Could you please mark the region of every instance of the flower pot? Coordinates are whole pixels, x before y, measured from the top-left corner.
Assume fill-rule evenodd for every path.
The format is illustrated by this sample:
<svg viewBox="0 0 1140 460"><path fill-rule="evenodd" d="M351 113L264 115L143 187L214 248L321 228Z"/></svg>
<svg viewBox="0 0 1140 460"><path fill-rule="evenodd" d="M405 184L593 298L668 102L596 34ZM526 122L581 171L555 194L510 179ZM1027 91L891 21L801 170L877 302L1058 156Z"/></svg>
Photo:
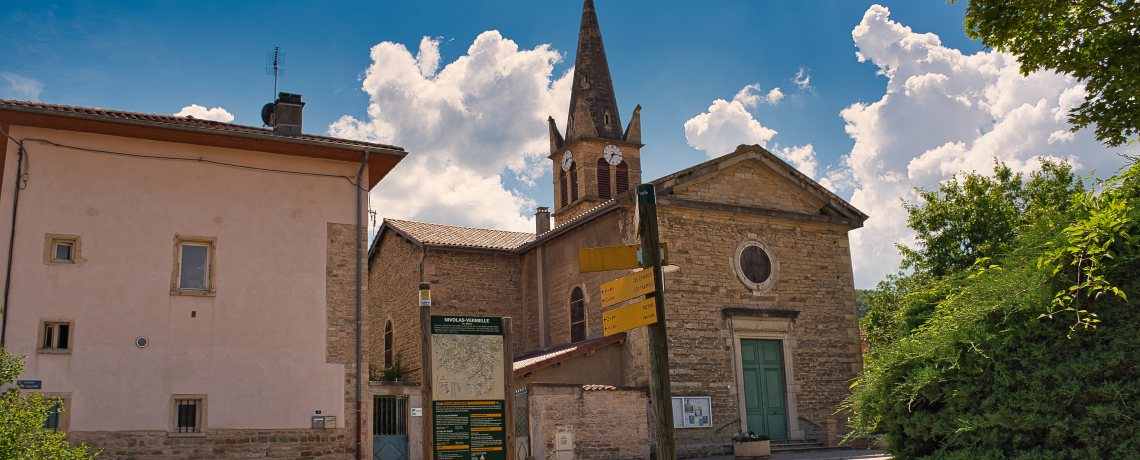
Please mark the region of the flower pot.
<svg viewBox="0 0 1140 460"><path fill-rule="evenodd" d="M733 442L734 455L736 459L758 459L770 457L770 441L764 440L765 441Z"/></svg>

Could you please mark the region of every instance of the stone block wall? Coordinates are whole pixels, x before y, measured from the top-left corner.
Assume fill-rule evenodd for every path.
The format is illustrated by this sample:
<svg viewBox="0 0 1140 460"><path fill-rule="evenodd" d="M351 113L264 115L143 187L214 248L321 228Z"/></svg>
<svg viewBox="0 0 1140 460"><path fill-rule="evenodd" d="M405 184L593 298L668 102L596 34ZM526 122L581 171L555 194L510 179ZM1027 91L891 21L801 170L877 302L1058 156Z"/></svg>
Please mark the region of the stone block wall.
<svg viewBox="0 0 1140 460"><path fill-rule="evenodd" d="M649 458L651 446L648 424L648 389L641 388L564 384L532 384L528 386L531 427L531 455L536 460L556 460L556 435L562 431L573 435L573 459L578 460L592 460L596 459L617 460L633 459L644 460Z"/></svg>
<svg viewBox="0 0 1140 460"><path fill-rule="evenodd" d="M514 345L516 354L524 347L525 335L518 332L526 322L522 301L522 275L521 258L516 255L430 248L425 253L422 248L394 232L385 231L377 251L370 261L369 283L372 288L368 302L371 338L367 345L378 366L383 364L384 326L389 319L393 321L393 353L400 353L403 367L415 370L405 375L404 380L419 382L421 377L420 332L418 297L421 257L423 261L423 280L432 284L432 315L507 316L514 318Z"/></svg>
<svg viewBox="0 0 1140 460"><path fill-rule="evenodd" d="M154 460L263 458L278 459L312 459L347 460L355 458L354 433L353 429L340 428L336 429L245 430L208 430L204 437L171 437L163 431L70 432L67 437L68 441L74 444L82 443L102 451L98 458L109 460Z"/></svg>
<svg viewBox="0 0 1140 460"><path fill-rule="evenodd" d="M852 277L846 228L813 222L677 207L658 207L661 238L669 244L672 259L682 267L680 271L666 276L666 298L671 360L673 396L712 396L714 427L719 428L740 417L739 398L745 397L736 380L733 333L724 313L724 308L748 308L760 310L792 310L800 312L789 327L789 340L782 345L794 349L791 366L794 384L789 390L796 390L796 417L789 417L789 428L799 423L794 418L803 417L817 424L831 418L861 366ZM753 292L740 282L733 267L735 245L748 238L757 239L767 245L779 266L776 283L766 292ZM678 430L678 452L683 457L718 454L740 428L739 422L716 433L715 428Z"/></svg>
<svg viewBox="0 0 1140 460"><path fill-rule="evenodd" d="M355 445L356 403L356 299L357 269L356 260L357 240L366 248L366 235L358 231L357 225L328 223L326 277L326 307L327 317L326 358L329 363L343 364L345 369L344 402L344 417L340 424L353 430L349 442ZM368 298L366 250L361 250L361 268L363 277L361 312L364 326L368 324L366 302ZM367 369L369 360L367 327L361 326L362 348L362 369ZM367 450L369 437L362 436L362 449ZM362 400L367 396L367 388L362 388ZM363 378L368 379L366 371Z"/></svg>
<svg viewBox="0 0 1140 460"><path fill-rule="evenodd" d="M393 340L394 354L400 353L402 367L416 370L408 373L401 379L416 382L420 381L420 336L418 294L418 287L420 280L420 261L423 256L423 249L394 232L388 231L382 234L378 250L369 261L369 296L368 300L370 340L366 347L376 359L376 365L383 368L384 348L384 327L387 320L393 321Z"/></svg>

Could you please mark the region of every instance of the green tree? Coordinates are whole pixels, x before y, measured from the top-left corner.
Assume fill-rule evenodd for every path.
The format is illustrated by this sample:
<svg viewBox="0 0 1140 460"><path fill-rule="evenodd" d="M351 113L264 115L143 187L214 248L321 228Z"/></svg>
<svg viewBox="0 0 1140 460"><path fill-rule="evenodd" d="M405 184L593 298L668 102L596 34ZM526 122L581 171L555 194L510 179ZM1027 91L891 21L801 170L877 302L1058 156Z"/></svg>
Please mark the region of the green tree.
<svg viewBox="0 0 1140 460"><path fill-rule="evenodd" d="M82 444L73 447L64 439L65 433L43 428L50 410L59 402L58 398L47 398L37 391L21 397L16 387L0 394L0 460L58 459L63 460L94 458L99 452L92 452L90 448ZM22 357L15 357L0 347L0 387L14 385L17 377L23 372Z"/></svg>
<svg viewBox="0 0 1140 460"><path fill-rule="evenodd" d="M872 310L862 322L870 337L880 344L869 351L867 363L844 407L853 413L853 435L883 433L896 459L1140 459L1140 359L1140 307L1134 299L1140 289L1140 164L1135 158L1124 173L1106 182L1097 181L1092 191L1069 195L1065 207L1030 206L1025 213L1031 217L1014 228L1011 239L981 262L940 277L923 271L889 278L871 298ZM1037 191L1036 203L1048 203L1059 195L1063 181Z"/></svg>
<svg viewBox="0 0 1140 460"><path fill-rule="evenodd" d="M1136 0L969 0L964 23L968 37L981 40L984 46L1017 55L1023 75L1045 69L1075 77L1083 81L1087 92L1084 103L1070 112L1069 121L1073 126L1073 131L1095 124L1096 138L1110 146L1120 146L1140 132L1140 3Z"/></svg>
<svg viewBox="0 0 1140 460"><path fill-rule="evenodd" d="M915 248L897 245L904 257L903 268L912 268L917 272L939 278L971 268L980 258L992 257L1007 252L1018 230L1040 219L1043 213L1066 212L1071 194L1083 192L1083 183L1074 175L1068 163L1041 160L1041 169L1032 173L1028 182L1024 182L1022 174L1014 174L1008 166L995 160L994 177L973 173L957 176L940 184L937 190L918 189L920 203L903 202L908 214L908 226L917 232L917 244Z"/></svg>

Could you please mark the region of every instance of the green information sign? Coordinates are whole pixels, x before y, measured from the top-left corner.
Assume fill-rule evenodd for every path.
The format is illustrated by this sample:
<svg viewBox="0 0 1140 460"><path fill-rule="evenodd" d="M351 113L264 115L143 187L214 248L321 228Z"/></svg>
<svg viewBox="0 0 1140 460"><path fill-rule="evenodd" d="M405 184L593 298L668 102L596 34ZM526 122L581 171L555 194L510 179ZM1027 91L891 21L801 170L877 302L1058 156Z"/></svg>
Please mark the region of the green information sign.
<svg viewBox="0 0 1140 460"><path fill-rule="evenodd" d="M431 316L431 339L432 413L434 448L433 460L506 460L506 432L503 324L502 317Z"/></svg>
<svg viewBox="0 0 1140 460"><path fill-rule="evenodd" d="M434 460L506 460L505 445L506 435L505 431L504 404L503 400L493 401L437 401L433 403L433 411L435 450Z"/></svg>

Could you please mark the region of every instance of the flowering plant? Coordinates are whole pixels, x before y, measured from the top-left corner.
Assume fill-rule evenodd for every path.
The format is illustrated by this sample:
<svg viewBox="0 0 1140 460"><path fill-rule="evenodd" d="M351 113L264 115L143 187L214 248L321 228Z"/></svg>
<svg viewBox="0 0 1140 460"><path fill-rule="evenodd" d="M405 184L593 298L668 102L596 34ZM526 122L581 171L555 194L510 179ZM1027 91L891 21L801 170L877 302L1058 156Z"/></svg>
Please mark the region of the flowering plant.
<svg viewBox="0 0 1140 460"><path fill-rule="evenodd" d="M740 433L732 437L732 442L745 442L764 441L772 439L766 435L758 435L751 431L745 433Z"/></svg>

